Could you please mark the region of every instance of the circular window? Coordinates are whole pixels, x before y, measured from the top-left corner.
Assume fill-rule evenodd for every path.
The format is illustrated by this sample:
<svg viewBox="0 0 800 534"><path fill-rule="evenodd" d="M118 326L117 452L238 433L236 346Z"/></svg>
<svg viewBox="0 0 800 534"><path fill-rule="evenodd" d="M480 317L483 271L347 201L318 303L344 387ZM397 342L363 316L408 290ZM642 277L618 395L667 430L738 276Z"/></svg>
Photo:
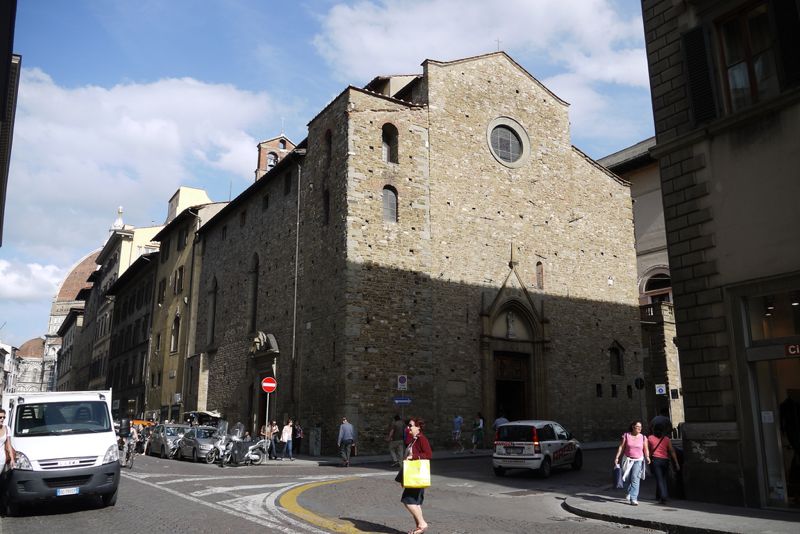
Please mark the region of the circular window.
<svg viewBox="0 0 800 534"><path fill-rule="evenodd" d="M530 152L530 144L528 136L523 127L516 121L508 117L499 117L489 123L487 130L487 139L491 153L499 163L511 168L518 168L526 162Z"/></svg>
<svg viewBox="0 0 800 534"><path fill-rule="evenodd" d="M508 163L516 162L521 156L522 150L522 145L519 136L510 128L501 125L494 128L491 134L491 145L494 152L499 158Z"/></svg>

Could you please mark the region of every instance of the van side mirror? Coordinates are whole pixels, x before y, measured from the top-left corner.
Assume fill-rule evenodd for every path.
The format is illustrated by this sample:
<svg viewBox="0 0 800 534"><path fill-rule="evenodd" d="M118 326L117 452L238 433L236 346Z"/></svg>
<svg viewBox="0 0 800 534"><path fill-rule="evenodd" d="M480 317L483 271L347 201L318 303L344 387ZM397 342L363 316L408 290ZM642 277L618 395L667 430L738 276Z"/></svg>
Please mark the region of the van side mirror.
<svg viewBox="0 0 800 534"><path fill-rule="evenodd" d="M119 435L122 437L129 437L131 433L131 422L129 418L124 418L120 420L120 426Z"/></svg>

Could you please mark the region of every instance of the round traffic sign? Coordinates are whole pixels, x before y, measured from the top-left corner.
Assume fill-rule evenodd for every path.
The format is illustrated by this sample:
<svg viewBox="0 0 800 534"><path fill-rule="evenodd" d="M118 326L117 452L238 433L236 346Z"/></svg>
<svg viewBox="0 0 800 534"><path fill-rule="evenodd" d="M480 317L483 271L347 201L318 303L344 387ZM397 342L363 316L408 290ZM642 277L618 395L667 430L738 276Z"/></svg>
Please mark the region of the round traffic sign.
<svg viewBox="0 0 800 534"><path fill-rule="evenodd" d="M271 393L275 391L277 387L277 382L275 378L271 377L265 377L261 382L261 386L263 391L267 393Z"/></svg>

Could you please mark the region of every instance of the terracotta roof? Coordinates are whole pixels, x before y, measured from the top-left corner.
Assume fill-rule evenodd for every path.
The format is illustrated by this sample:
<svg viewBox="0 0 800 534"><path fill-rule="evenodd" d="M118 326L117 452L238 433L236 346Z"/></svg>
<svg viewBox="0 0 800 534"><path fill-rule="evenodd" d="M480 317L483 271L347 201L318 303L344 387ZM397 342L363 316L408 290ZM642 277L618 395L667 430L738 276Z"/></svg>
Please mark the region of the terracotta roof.
<svg viewBox="0 0 800 534"><path fill-rule="evenodd" d="M87 281L90 275L97 267L96 261L100 248L87 255L76 263L62 282L58 290L56 298L56 302L71 301L79 300L78 293L85 288L91 288L92 283Z"/></svg>
<svg viewBox="0 0 800 534"><path fill-rule="evenodd" d="M45 340L42 338L34 338L27 341L20 346L17 352L17 356L28 358L43 358Z"/></svg>

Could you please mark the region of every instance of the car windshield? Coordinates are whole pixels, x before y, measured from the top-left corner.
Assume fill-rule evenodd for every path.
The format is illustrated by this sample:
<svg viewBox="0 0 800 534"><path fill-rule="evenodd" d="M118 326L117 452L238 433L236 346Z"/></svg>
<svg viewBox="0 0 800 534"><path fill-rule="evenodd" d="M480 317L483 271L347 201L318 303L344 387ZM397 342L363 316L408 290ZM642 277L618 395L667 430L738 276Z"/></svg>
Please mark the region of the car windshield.
<svg viewBox="0 0 800 534"><path fill-rule="evenodd" d="M172 437L177 436L184 433L185 429L178 427L165 427L165 434L168 436Z"/></svg>
<svg viewBox="0 0 800 534"><path fill-rule="evenodd" d="M197 430L196 428L196 437L199 439L206 439L211 438L215 435L215 430L213 429L198 428Z"/></svg>
<svg viewBox="0 0 800 534"><path fill-rule="evenodd" d="M80 434L112 431L111 423L106 402L99 401L90 401L51 402L20 405L16 407L16 415L14 423L14 436L35 436L65 434Z"/></svg>

